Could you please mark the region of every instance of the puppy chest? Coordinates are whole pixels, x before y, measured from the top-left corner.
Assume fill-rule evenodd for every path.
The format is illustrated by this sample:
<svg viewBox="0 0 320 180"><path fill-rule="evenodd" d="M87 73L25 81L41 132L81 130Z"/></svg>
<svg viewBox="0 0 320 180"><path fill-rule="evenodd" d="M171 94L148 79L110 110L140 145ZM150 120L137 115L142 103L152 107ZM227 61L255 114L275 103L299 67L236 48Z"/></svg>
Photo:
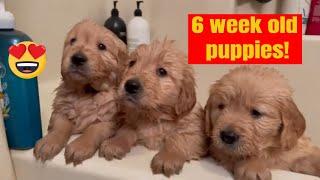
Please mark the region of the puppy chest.
<svg viewBox="0 0 320 180"><path fill-rule="evenodd" d="M94 101L92 97L93 96L86 96L84 97L78 97L78 99L73 102L72 105L73 109L71 110L72 116L70 119L73 123L74 125L74 132L81 132L92 123L96 120L98 119L98 107L96 103Z"/></svg>
<svg viewBox="0 0 320 180"><path fill-rule="evenodd" d="M145 123L147 124L140 125L137 129L138 140L139 144L141 144L151 149L160 149L166 136L170 135L174 128L173 129L173 124L169 123Z"/></svg>

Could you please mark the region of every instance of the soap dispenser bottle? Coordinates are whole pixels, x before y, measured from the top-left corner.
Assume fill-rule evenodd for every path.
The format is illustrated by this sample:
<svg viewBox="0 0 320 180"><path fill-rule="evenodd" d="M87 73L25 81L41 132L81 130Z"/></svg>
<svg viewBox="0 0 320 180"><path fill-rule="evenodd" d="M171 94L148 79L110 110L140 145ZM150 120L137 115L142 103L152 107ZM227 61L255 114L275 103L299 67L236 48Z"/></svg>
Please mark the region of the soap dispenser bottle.
<svg viewBox="0 0 320 180"><path fill-rule="evenodd" d="M11 46L23 41L31 41L29 36L22 32L14 29L14 24L15 22L14 17L9 11L5 11L4 0L0 0L0 84L0 113L3 113L6 134L9 148L12 149L29 149L33 148L35 144L42 136L39 100L37 78L25 79L20 78L13 74L9 67L8 56L8 50Z"/></svg>
<svg viewBox="0 0 320 180"><path fill-rule="evenodd" d="M113 1L114 8L112 9L111 13L111 17L106 20L104 24L105 27L110 30L115 34L126 44L127 44L127 38L126 25L124 21L119 17L119 12L117 8L116 9L116 5L118 1Z"/></svg>
<svg viewBox="0 0 320 180"><path fill-rule="evenodd" d="M142 16L142 12L140 8L140 3L144 2L142 1L137 1L137 8L134 12L134 17L128 24L128 48L129 52L131 52L136 49L136 47L140 45L141 44L149 44L150 42L150 28L148 23Z"/></svg>

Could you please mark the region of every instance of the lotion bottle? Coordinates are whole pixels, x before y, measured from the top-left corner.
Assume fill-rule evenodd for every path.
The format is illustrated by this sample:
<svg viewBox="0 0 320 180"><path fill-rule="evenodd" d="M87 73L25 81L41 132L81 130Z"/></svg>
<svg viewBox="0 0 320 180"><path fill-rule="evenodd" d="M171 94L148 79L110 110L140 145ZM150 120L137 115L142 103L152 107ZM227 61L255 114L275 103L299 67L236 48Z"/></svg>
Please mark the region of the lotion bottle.
<svg viewBox="0 0 320 180"><path fill-rule="evenodd" d="M115 34L126 44L127 44L127 38L126 25L124 21L119 16L119 12L116 6L116 5L118 1L113 1L114 8L112 9L111 13L111 17L106 20L104 24L105 27L110 30Z"/></svg>
<svg viewBox="0 0 320 180"><path fill-rule="evenodd" d="M142 12L140 8L140 3L144 2L142 1L137 1L137 8L134 12L134 17L128 24L128 51L131 52L135 50L140 44L149 44L150 42L150 28L149 24L142 16Z"/></svg>

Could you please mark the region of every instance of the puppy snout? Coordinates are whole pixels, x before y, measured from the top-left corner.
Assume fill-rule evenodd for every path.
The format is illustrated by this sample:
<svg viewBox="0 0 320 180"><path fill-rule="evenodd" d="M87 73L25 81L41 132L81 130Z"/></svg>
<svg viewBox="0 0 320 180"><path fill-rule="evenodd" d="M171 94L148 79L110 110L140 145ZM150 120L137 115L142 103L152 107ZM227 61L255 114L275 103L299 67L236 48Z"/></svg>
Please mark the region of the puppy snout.
<svg viewBox="0 0 320 180"><path fill-rule="evenodd" d="M80 66L84 65L87 61L87 58L83 53L79 52L77 53L75 53L71 58L72 64L77 65L75 66Z"/></svg>
<svg viewBox="0 0 320 180"><path fill-rule="evenodd" d="M239 140L239 136L234 132L229 130L225 130L220 132L220 137L223 142L230 145L235 143Z"/></svg>
<svg viewBox="0 0 320 180"><path fill-rule="evenodd" d="M138 79L131 79L127 81L126 80L125 86L125 90L128 94L133 95L135 95L141 92L142 91L142 87L141 84Z"/></svg>

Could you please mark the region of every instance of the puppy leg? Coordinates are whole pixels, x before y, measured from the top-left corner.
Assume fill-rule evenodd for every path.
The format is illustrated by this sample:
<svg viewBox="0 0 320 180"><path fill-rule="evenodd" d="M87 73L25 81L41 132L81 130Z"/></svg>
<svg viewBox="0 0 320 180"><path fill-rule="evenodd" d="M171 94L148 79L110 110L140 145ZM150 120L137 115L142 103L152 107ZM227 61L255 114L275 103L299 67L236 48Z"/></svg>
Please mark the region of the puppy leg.
<svg viewBox="0 0 320 180"><path fill-rule="evenodd" d="M55 156L64 148L70 137L72 132L72 126L73 126L72 122L67 119L66 116L54 112L52 115L51 120L50 120L52 124L50 124L48 134L37 142L34 149L34 155L38 161L39 159L43 162L44 162L51 159Z"/></svg>
<svg viewBox="0 0 320 180"><path fill-rule="evenodd" d="M135 145L137 140L137 135L135 131L131 128L127 126L122 126L118 131L115 136L110 139L105 140L100 147L99 156L104 158L109 161L115 158L117 159L121 159L129 152L130 152L131 147Z"/></svg>
<svg viewBox="0 0 320 180"><path fill-rule="evenodd" d="M268 167L265 161L257 159L253 159L249 160L244 160L236 164L234 170L234 176L235 180L271 180L272 178L271 172Z"/></svg>
<svg viewBox="0 0 320 180"><path fill-rule="evenodd" d="M151 168L154 174L158 174L162 173L168 177L174 174L179 174L185 162L190 160L199 158L205 154L205 139L203 135L199 132L195 133L175 133L165 138L164 146L154 157L151 163Z"/></svg>
<svg viewBox="0 0 320 180"><path fill-rule="evenodd" d="M73 141L68 145L67 146L65 150L65 156L66 162L67 164L72 163L73 163L75 167L76 165L80 164L85 160L93 156L96 151L99 147L105 138L110 137L114 132L114 123L112 122L100 122L92 124L84 131L82 135Z"/></svg>
<svg viewBox="0 0 320 180"><path fill-rule="evenodd" d="M307 174L320 177L320 149L318 148L313 148L312 153L303 157L298 159L292 163L292 167L290 167L290 170L295 172L300 173Z"/></svg>

